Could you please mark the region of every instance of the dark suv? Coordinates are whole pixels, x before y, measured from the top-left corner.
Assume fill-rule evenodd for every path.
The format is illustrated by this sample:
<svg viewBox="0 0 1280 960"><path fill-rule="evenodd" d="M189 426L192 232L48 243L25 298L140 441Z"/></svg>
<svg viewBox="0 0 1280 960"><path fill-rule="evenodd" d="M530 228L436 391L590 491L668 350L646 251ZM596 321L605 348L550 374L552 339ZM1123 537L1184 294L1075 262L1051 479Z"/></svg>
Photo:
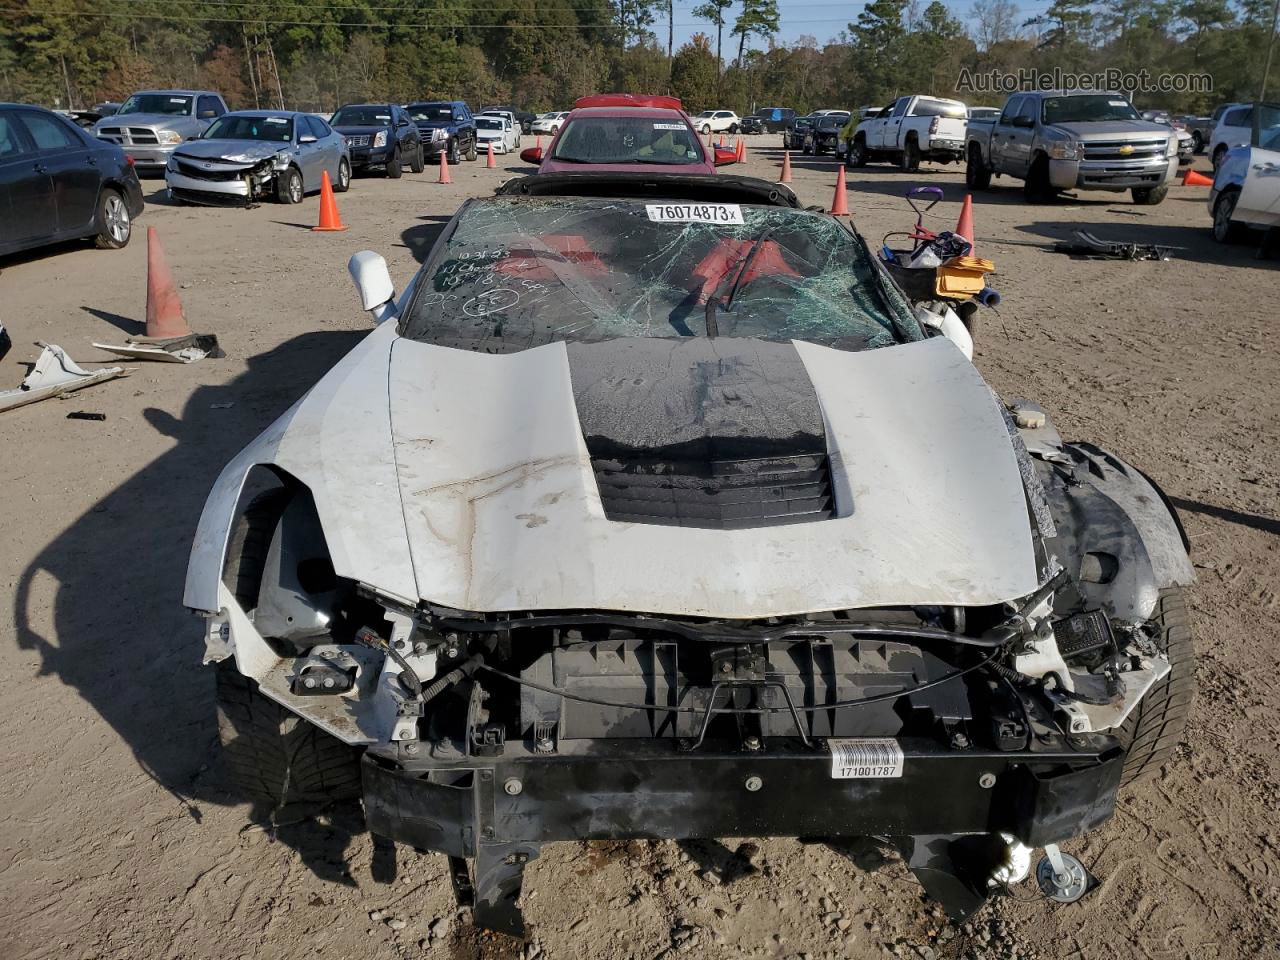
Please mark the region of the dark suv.
<svg viewBox="0 0 1280 960"><path fill-rule="evenodd" d="M437 156L447 154L449 163L455 164L464 153L467 159L474 161L477 156L477 141L474 117L466 103L461 101L424 101L409 104L405 109L418 129L426 156Z"/></svg>
<svg viewBox="0 0 1280 960"><path fill-rule="evenodd" d="M421 173L425 165L425 153L419 128L402 107L390 104L361 104L343 106L332 116L330 123L348 142L353 171L382 166L388 178L400 178L404 164L408 163L414 173Z"/></svg>
<svg viewBox="0 0 1280 960"><path fill-rule="evenodd" d="M784 132L793 125L796 117L796 111L789 108L772 107L759 109L742 120L742 129L744 133L771 133Z"/></svg>

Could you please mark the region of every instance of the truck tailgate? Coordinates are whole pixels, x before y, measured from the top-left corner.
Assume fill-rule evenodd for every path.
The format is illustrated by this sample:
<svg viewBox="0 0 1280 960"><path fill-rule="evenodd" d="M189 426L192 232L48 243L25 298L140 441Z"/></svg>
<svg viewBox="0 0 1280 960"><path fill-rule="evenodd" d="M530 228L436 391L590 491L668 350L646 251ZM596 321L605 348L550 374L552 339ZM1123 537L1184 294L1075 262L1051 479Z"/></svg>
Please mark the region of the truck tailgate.
<svg viewBox="0 0 1280 960"><path fill-rule="evenodd" d="M930 133L930 140L936 140L964 142L966 135L967 122L964 118L937 117L937 128Z"/></svg>

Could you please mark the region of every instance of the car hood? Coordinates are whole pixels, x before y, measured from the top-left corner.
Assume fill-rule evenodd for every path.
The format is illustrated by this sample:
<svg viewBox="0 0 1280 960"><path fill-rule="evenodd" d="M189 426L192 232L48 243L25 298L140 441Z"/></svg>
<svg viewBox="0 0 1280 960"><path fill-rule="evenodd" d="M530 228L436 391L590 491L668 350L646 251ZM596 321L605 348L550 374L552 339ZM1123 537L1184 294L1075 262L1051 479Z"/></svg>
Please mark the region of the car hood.
<svg viewBox="0 0 1280 960"><path fill-rule="evenodd" d="M123 115L119 114L105 116L95 123L95 130L101 127L135 126L139 127L174 128L188 127L193 122L193 118L187 115L132 113Z"/></svg>
<svg viewBox="0 0 1280 960"><path fill-rule="evenodd" d="M553 343L511 354L485 354L406 340L386 324L376 330L223 471L198 525L185 598L191 608L215 611L222 558L244 480L253 464L274 464L310 487L336 572L411 603L419 599L467 611L601 609L673 615L752 618L871 606L990 604L1026 595L1038 586L1026 497L1005 417L989 388L959 350L942 338L855 354L802 342L643 338L592 344ZM602 497L601 471L616 458L767 461L815 452L828 460L832 517L776 526L717 529L622 520Z"/></svg>
<svg viewBox="0 0 1280 960"><path fill-rule="evenodd" d="M1162 134L1167 137L1172 131L1170 127L1147 121L1118 120L1052 124L1052 129L1061 131L1074 139L1086 141L1122 139L1126 137L1140 137L1145 139L1156 134Z"/></svg>
<svg viewBox="0 0 1280 960"><path fill-rule="evenodd" d="M178 155L199 159L216 159L242 163L255 163L288 149L289 145L284 143L253 140L219 139L208 140L199 139L185 142L174 152Z"/></svg>

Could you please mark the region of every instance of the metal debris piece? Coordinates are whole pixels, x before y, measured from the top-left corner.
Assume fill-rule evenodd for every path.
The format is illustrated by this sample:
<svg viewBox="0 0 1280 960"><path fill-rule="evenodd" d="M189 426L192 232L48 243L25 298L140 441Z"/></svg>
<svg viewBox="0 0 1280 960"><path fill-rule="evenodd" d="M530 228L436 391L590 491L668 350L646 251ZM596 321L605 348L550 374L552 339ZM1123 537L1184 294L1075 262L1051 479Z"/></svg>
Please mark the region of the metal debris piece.
<svg viewBox="0 0 1280 960"><path fill-rule="evenodd" d="M127 371L120 367L104 368L95 372L86 371L75 363L60 346L37 342L43 349L31 371L18 388L0 392L0 412L79 390L108 380L127 375Z"/></svg>
<svg viewBox="0 0 1280 960"><path fill-rule="evenodd" d="M93 346L130 359L177 363L189 363L209 357L215 359L225 357L225 353L218 345L216 335L191 334L183 337L160 339L140 337L131 339L124 345L112 345L94 342Z"/></svg>
<svg viewBox="0 0 1280 960"><path fill-rule="evenodd" d="M1169 260L1171 251L1182 248L1149 244L1104 241L1085 231L1073 231L1071 240L1058 241L1053 248L1056 252L1083 255L1094 258L1113 259L1130 261Z"/></svg>
<svg viewBox="0 0 1280 960"><path fill-rule="evenodd" d="M106 414L100 412L80 411L74 411L66 415L66 419L93 421L104 421L107 419Z"/></svg>

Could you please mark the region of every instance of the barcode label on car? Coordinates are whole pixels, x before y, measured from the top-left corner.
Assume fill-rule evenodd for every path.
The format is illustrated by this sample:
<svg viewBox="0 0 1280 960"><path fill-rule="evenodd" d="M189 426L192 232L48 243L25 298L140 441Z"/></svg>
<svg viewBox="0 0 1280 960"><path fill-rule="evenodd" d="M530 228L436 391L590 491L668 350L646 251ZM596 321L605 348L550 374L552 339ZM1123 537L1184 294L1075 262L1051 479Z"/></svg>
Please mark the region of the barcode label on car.
<svg viewBox="0 0 1280 960"><path fill-rule="evenodd" d="M703 203L701 204L647 204L646 208L649 220L656 222L698 222L718 224L744 224L741 208L738 204L725 204Z"/></svg>
<svg viewBox="0 0 1280 960"><path fill-rule="evenodd" d="M904 755L899 743L891 738L854 738L850 739L829 739L828 743L832 754L832 779L899 778L903 775Z"/></svg>

